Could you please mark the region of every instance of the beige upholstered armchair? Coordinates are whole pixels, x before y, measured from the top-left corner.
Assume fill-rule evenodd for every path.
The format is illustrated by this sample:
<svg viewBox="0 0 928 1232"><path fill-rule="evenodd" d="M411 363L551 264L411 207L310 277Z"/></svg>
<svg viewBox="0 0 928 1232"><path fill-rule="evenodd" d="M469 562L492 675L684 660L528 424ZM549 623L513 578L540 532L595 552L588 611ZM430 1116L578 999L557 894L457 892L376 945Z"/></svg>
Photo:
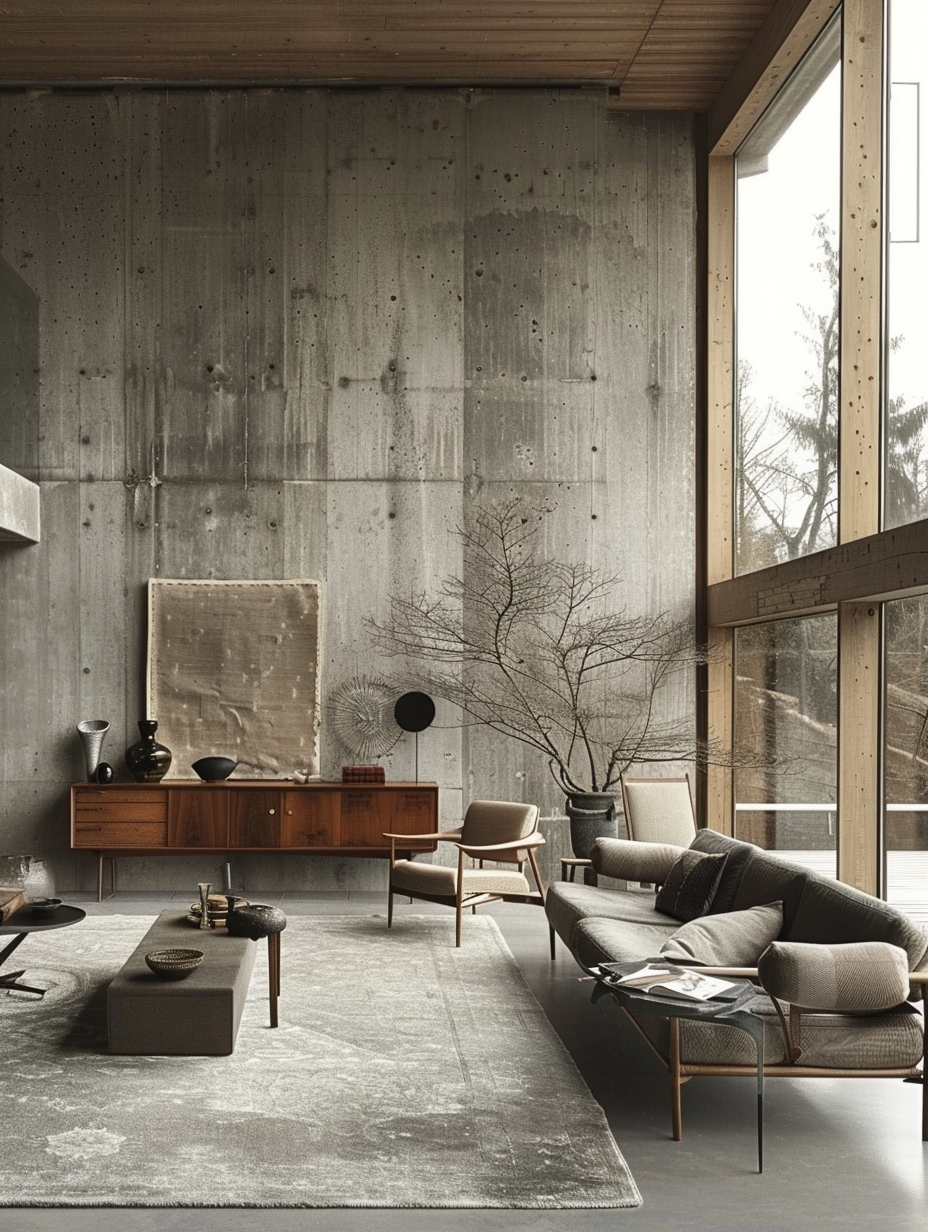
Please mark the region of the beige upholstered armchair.
<svg viewBox="0 0 928 1232"><path fill-rule="evenodd" d="M421 835L384 834L391 844L388 901L388 927L392 927L394 894L454 907L456 911L456 947L461 945L463 909L498 900L544 904L544 890L534 850L546 841L537 829L538 808L534 805L494 801L475 801L470 804L460 829ZM456 844L458 855L456 867L428 863L419 859L396 859L396 846L407 847L411 839L446 841ZM532 890L523 870L526 861L530 865L537 889ZM495 867L485 867L490 861Z"/></svg>

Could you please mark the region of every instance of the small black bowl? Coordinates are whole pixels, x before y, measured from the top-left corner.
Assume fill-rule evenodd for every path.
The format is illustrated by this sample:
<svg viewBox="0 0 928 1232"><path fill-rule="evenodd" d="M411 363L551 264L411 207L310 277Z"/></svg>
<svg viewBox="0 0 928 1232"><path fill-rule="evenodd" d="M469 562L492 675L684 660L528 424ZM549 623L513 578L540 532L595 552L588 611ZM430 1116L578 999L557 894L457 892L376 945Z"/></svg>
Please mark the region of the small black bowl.
<svg viewBox="0 0 928 1232"><path fill-rule="evenodd" d="M37 914L42 915L52 915L62 903L62 900L58 898L43 898L32 899L28 903L28 907Z"/></svg>
<svg viewBox="0 0 928 1232"><path fill-rule="evenodd" d="M239 762L223 756L208 756L199 759L190 766L203 781L219 781L228 778L237 766Z"/></svg>

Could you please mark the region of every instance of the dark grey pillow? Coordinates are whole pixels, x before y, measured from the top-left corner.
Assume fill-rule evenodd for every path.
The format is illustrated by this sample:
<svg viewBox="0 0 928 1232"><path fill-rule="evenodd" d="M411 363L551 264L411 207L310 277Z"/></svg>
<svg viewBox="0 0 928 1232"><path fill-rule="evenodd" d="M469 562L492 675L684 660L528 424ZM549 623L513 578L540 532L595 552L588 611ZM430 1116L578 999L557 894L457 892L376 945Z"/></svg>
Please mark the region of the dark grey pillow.
<svg viewBox="0 0 928 1232"><path fill-rule="evenodd" d="M726 854L709 855L688 849L671 867L655 899L655 908L662 913L684 922L700 917L709 910L727 858Z"/></svg>

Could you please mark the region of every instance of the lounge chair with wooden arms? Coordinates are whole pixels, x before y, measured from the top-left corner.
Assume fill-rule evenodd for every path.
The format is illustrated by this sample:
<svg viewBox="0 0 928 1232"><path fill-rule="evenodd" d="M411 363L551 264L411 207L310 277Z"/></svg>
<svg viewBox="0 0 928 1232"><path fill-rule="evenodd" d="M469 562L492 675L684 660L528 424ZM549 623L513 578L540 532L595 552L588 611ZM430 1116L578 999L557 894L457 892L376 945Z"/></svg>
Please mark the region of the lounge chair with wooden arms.
<svg viewBox="0 0 928 1232"><path fill-rule="evenodd" d="M456 947L461 945L463 909L495 901L514 901L544 905L544 890L534 850L546 842L537 829L538 808L534 805L494 801L475 801L470 804L460 829L425 835L384 834L391 844L388 898L388 927L392 927L394 894L454 907L456 912ZM422 860L396 858L396 847L407 848L411 839L451 842L458 848L456 866L428 863ZM523 871L526 862L530 865L537 889L532 889Z"/></svg>

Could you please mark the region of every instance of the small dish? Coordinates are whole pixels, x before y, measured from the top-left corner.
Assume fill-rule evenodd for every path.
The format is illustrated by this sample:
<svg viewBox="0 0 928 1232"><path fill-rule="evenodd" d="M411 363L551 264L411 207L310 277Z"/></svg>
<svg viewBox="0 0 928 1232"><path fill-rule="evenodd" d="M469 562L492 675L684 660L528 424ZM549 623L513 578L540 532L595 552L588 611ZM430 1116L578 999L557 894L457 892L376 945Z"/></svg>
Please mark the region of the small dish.
<svg viewBox="0 0 928 1232"><path fill-rule="evenodd" d="M51 915L62 904L62 900L58 898L51 898L44 897L34 899L29 901L28 906L36 913L42 915Z"/></svg>
<svg viewBox="0 0 928 1232"><path fill-rule="evenodd" d="M188 975L202 963L204 955L203 951L183 948L176 948L150 952L145 955L145 961L149 968L159 977L165 979L181 979Z"/></svg>

